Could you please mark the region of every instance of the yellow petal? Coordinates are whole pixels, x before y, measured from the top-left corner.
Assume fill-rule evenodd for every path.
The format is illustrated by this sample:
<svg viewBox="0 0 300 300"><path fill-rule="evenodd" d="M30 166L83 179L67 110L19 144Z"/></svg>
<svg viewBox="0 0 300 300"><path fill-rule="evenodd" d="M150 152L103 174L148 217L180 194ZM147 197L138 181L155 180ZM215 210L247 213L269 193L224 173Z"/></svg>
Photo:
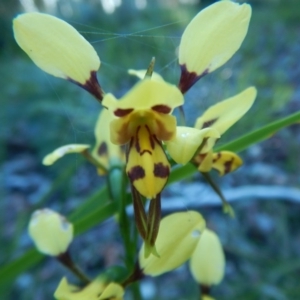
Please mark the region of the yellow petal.
<svg viewBox="0 0 300 300"><path fill-rule="evenodd" d="M106 94L103 100L103 105L113 112L117 117L124 116L125 110L145 110L154 109L155 112L160 108L169 113L176 107L183 104L183 97L179 89L174 85L168 83L164 81L157 81L149 79L145 79L140 81L127 93L118 101L117 99L110 94ZM155 108L159 108L156 111Z"/></svg>
<svg viewBox="0 0 300 300"><path fill-rule="evenodd" d="M202 295L201 300L215 300L215 298L213 298L210 296L206 295Z"/></svg>
<svg viewBox="0 0 300 300"><path fill-rule="evenodd" d="M203 115L196 120L195 127L199 129L210 127L216 129L221 135L227 130L243 116L251 107L255 99L257 93L255 87L250 87L245 90L239 94L215 104L205 111Z"/></svg>
<svg viewBox="0 0 300 300"><path fill-rule="evenodd" d="M110 283L104 290L100 297L97 299L102 300L119 300L123 299L124 294L124 290L122 286L116 283Z"/></svg>
<svg viewBox="0 0 300 300"><path fill-rule="evenodd" d="M138 131L135 138L131 141L128 155L128 159L126 167L126 171L130 180L139 193L145 197L151 199L161 192L167 181L170 171L170 166L160 142L158 141L156 137L152 135L147 126L141 126Z"/></svg>
<svg viewBox="0 0 300 300"><path fill-rule="evenodd" d="M104 166L109 170L109 165L111 161L115 161L116 160L120 162L125 161L124 153L122 151L120 146L116 145L111 142L110 133L110 124L115 118L113 114L106 109L102 109L97 120L94 132L96 139L96 144L92 151L92 155Z"/></svg>
<svg viewBox="0 0 300 300"><path fill-rule="evenodd" d="M116 144L121 145L125 144L129 142L132 136L134 136L139 126L147 124L150 131L160 140L166 141L174 138L176 131L176 119L174 116L166 114L156 112L152 110L138 110L118 119L114 120L110 123L110 131L111 141Z"/></svg>
<svg viewBox="0 0 300 300"><path fill-rule="evenodd" d="M77 288L72 285L70 285L65 277L64 277L59 284L54 294L54 297L58 300L99 300L99 296L104 290L106 286L105 282L98 278L82 289Z"/></svg>
<svg viewBox="0 0 300 300"><path fill-rule="evenodd" d="M232 172L241 166L243 163L242 159L236 154L234 152L226 151L222 151L217 153L213 153L213 168L219 171L220 176L222 176L230 172Z"/></svg>
<svg viewBox="0 0 300 300"><path fill-rule="evenodd" d="M165 142L167 151L176 163L185 164L191 160L195 154L201 144L207 139L207 145L205 149L206 152L210 150L213 146L216 139L220 137L219 133L215 129L211 128L206 128L202 130L196 129L194 128L177 126L176 131L176 137L169 141ZM209 140L213 140L213 143L210 143ZM209 139L212 137L214 139Z"/></svg>
<svg viewBox="0 0 300 300"><path fill-rule="evenodd" d="M201 172L208 172L212 169L213 165L213 153L211 149L208 153L202 154L201 153L197 155L194 159L195 162L198 166L198 170Z"/></svg>
<svg viewBox="0 0 300 300"><path fill-rule="evenodd" d="M52 210L48 209L41 209L43 210L38 210L33 213L30 220L28 230L30 236L34 242L38 250L42 253L53 256L56 256L60 254L65 253L71 242L73 238L73 225L67 221L64 217Z"/></svg>
<svg viewBox="0 0 300 300"><path fill-rule="evenodd" d="M128 72L129 74L137 77L142 80L145 79L145 75L147 71L146 69L139 70L129 69ZM155 72L153 72L151 76L151 80L161 81L165 81L164 80L161 75Z"/></svg>
<svg viewBox="0 0 300 300"><path fill-rule="evenodd" d="M52 75L58 77L71 80L85 88L97 97L99 86L96 76L96 72L100 66L100 61L98 56L93 47L69 24L53 16L40 13L34 12L20 15L14 19L13 23L14 35L16 40L19 45L29 56L39 68Z"/></svg>
<svg viewBox="0 0 300 300"><path fill-rule="evenodd" d="M190 262L190 270L195 280L200 284L209 286L220 283L224 276L225 266L225 258L221 243L217 235L212 231L208 229L205 229L201 236L197 245L192 255Z"/></svg>
<svg viewBox="0 0 300 300"><path fill-rule="evenodd" d="M209 73L226 63L240 47L247 33L251 14L251 7L247 4L240 4L229 1L219 1L200 11L188 25L182 36L179 48L179 64L185 67L189 73L194 73L198 76Z"/></svg>
<svg viewBox="0 0 300 300"><path fill-rule="evenodd" d="M199 213L195 211L174 213L162 219L161 222L158 235L155 243L157 251L161 257L157 257L151 254L147 259L144 255L144 249L145 245L142 246L139 253L139 264L144 274L153 276L157 276L161 274L172 270L178 267L187 261L191 256L192 252L193 252L201 234L205 227L205 221Z"/></svg>
<svg viewBox="0 0 300 300"><path fill-rule="evenodd" d="M51 165L57 161L59 159L65 155L71 153L80 153L89 148L90 146L91 145L81 144L70 144L58 148L49 154L45 156L42 163L47 166Z"/></svg>

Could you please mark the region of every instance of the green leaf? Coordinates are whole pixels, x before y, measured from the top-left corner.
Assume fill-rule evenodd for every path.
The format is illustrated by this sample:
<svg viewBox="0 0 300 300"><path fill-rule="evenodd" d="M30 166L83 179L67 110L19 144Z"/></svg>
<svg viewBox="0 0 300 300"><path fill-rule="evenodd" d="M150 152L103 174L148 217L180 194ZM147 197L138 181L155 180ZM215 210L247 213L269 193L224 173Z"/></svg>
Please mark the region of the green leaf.
<svg viewBox="0 0 300 300"><path fill-rule="evenodd" d="M295 113L271 123L268 124L260 128L242 136L236 139L217 148L216 147L216 151L226 150L230 151L239 152L246 149L252 145L260 142L270 137L278 131L283 128L299 122L300 122L300 111Z"/></svg>
<svg viewBox="0 0 300 300"><path fill-rule="evenodd" d="M0 269L0 279L1 277L0 287L4 286L15 278L20 274L24 272L41 261L45 256L41 254L35 249L29 249L25 254L6 265Z"/></svg>

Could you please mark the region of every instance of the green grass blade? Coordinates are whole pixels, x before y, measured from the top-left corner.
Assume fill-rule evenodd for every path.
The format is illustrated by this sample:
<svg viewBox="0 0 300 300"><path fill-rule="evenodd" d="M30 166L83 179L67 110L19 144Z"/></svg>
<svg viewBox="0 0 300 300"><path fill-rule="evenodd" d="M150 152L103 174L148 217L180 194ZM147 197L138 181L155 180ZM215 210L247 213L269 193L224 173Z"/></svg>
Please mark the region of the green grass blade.
<svg viewBox="0 0 300 300"><path fill-rule="evenodd" d="M278 131L283 128L299 122L300 122L300 111L283 118L276 121L268 124L260 128L242 136L232 141L221 146L216 148L216 151L226 150L230 151L239 152L246 149L252 145L260 142L270 137Z"/></svg>

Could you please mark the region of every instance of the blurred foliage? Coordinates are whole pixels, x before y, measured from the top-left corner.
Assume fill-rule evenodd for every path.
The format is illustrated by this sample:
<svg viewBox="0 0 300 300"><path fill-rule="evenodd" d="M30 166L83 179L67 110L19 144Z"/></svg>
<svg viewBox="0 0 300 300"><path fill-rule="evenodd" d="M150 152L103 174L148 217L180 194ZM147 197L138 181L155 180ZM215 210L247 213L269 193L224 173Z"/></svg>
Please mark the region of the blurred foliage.
<svg viewBox="0 0 300 300"><path fill-rule="evenodd" d="M31 211L40 203L55 204L64 212L69 212L81 202L79 183L68 175L69 169L79 168L82 161L71 157L48 169L41 167L39 163L44 155L56 147L71 142L94 143L93 127L100 108L98 103L88 94L77 87L62 80L50 77L38 69L17 46L12 36L11 21L15 15L24 11L24 6L17 1L0 0L0 24L1 28L0 47L1 106L0 117L2 128L0 132L0 160L2 164L0 193L4 201L0 201L0 210L5 213L0 214L0 225L4 232L0 234L0 243L6 245L0 249L0 265L20 255L30 244L24 233L24 228ZM258 98L250 113L225 135L222 144L238 136L300 109L300 91L299 86L300 66L298 60L300 48L300 12L297 0L252 0L253 16L247 37L241 49L234 58L219 70L202 79L193 90L187 94L186 115L190 116L188 123L193 124L194 120L208 106L234 94L251 85L258 87ZM120 97L137 79L126 74L129 68L146 68L152 56L156 56L156 68L168 81L177 83L180 71L176 60L176 51L183 28L199 9L212 1L196 1L192 4L181 4L177 1L149 1L145 9L137 10L134 0L124 2L111 14L106 14L100 1L89 0L85 1L59 0L53 9L40 0L26 2L35 4L40 11L54 14L66 20L79 30L95 47L102 61L98 79L106 91L111 91ZM300 265L299 254L293 252L293 243L299 243L299 209L294 209L282 203L261 203L256 206L248 202L237 205L238 219L231 223L217 211L203 210L209 216L208 221L223 237L229 263L226 282L215 290L220 299L300 299L298 284ZM6 164L25 154L34 156L36 161L32 170L42 172L49 181L56 178L64 187L48 184L47 191L35 202L22 197L10 187L5 169ZM275 151L285 149L288 154L282 163L294 173L299 169L298 154L299 144L298 131L287 131L280 132L278 149L270 141L264 149L268 152L263 158L276 163ZM35 286L34 282L39 280L40 274L51 281L53 277L35 269L33 281L25 275L17 281L17 286L6 299L31 299L33 293L30 289L20 296L20 290ZM273 231L263 236L253 234L251 217L257 218L261 210L273 221ZM185 292L196 290L190 283L185 286L178 284L173 295L181 289ZM90 182L96 173L85 167L83 176L77 175L80 179L90 176ZM95 179L96 186L84 192L93 193L102 184L101 180ZM182 277L175 272L172 284L182 282ZM166 298L162 286L157 282L162 300ZM170 279L164 276L159 281L167 285ZM248 218L248 227L242 223ZM54 290L52 285L44 291ZM34 299L41 299L38 293ZM66 199L74 202L66 204ZM294 182L299 183L298 175ZM7 190L15 197L8 195Z"/></svg>

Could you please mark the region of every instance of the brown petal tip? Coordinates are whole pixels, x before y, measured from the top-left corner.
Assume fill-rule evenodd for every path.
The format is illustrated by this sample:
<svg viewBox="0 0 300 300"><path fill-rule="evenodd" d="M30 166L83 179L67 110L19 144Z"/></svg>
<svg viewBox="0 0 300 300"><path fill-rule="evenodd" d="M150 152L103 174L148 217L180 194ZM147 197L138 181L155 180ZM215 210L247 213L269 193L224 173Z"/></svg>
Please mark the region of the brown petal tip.
<svg viewBox="0 0 300 300"><path fill-rule="evenodd" d="M90 78L83 84L80 83L70 78L67 79L72 82L81 87L87 91L91 94L100 102L102 101L104 94L104 93L98 81L96 71L91 71L90 76Z"/></svg>
<svg viewBox="0 0 300 300"><path fill-rule="evenodd" d="M195 72L189 72L187 69L185 64L180 66L181 68L181 75L180 80L178 86L183 95L185 93L199 80L199 79L203 77L210 72L209 71L207 68L202 74L199 75Z"/></svg>

